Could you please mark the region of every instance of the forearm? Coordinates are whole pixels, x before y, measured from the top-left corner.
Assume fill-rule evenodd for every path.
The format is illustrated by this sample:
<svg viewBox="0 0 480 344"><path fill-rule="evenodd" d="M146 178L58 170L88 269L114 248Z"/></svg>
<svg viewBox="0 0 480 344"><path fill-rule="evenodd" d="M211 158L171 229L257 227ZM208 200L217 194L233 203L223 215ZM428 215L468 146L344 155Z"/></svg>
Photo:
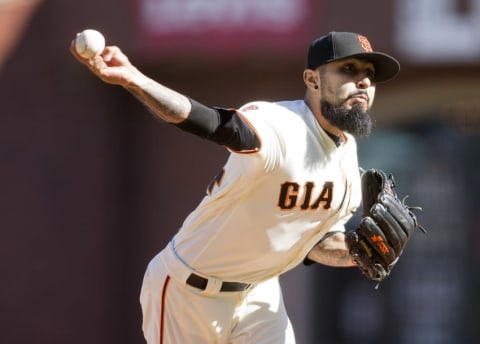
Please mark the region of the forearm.
<svg viewBox="0 0 480 344"><path fill-rule="evenodd" d="M77 53L75 47L75 41L71 41L70 51L77 60L88 67L93 73L106 83L122 86L138 99L158 118L169 123L175 124L181 129L225 146L233 150L245 152L258 150L260 143L253 128L234 110L210 108L196 102L148 77L131 64L127 56L117 46L108 46L101 53L89 59L84 58Z"/></svg>
<svg viewBox="0 0 480 344"><path fill-rule="evenodd" d="M162 85L138 72L138 74L124 87L136 97L157 117L169 123L179 123L185 120L189 115L191 108L191 103L187 97L177 92Z"/></svg>
<svg viewBox="0 0 480 344"><path fill-rule="evenodd" d="M356 266L352 260L345 242L345 237L344 233L339 232L334 234L319 242L309 253L307 257L310 260L320 264L336 267L349 267Z"/></svg>
<svg viewBox="0 0 480 344"><path fill-rule="evenodd" d="M95 56L90 59L83 58L75 50L75 41L72 41L70 48L71 52L76 59L87 67L104 82L121 86L125 88L141 101L155 116L169 123L179 123L185 120L189 115L191 108L191 104L188 98L181 94L160 84L149 78L132 65L126 55L117 46L109 46L104 49L102 53Z"/></svg>

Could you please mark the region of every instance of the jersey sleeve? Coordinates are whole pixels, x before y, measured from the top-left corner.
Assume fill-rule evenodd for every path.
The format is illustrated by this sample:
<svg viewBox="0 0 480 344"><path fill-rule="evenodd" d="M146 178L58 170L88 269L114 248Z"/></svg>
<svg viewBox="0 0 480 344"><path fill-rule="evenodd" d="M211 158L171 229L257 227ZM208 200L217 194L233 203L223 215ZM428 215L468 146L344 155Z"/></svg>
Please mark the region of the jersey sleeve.
<svg viewBox="0 0 480 344"><path fill-rule="evenodd" d="M286 153L286 141L285 132L282 132L282 126L288 125L287 120L282 113L282 109L274 104L267 102L253 102L242 106L238 111L240 115L253 129L259 141L259 150L252 154L248 154L251 159L247 159L245 163L253 162L260 165L263 173L272 171L282 164ZM242 152L236 151L232 152L242 154Z"/></svg>
<svg viewBox="0 0 480 344"><path fill-rule="evenodd" d="M256 152L259 148L259 141L254 130L248 122L234 109L227 109L215 107L208 107L190 98L192 108L188 117L182 122L175 125L185 131L208 140L215 142L226 147L231 150L241 152Z"/></svg>

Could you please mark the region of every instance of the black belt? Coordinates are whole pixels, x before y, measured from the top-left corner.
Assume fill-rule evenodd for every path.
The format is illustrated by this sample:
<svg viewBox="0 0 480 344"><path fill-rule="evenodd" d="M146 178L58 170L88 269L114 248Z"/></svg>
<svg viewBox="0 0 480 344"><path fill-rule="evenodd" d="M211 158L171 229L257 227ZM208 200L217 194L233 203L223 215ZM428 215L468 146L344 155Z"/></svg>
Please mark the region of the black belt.
<svg viewBox="0 0 480 344"><path fill-rule="evenodd" d="M220 291L225 292L234 292L243 291L249 288L252 285L250 284L235 282L222 282L221 286ZM208 279L202 277L192 273L187 279L186 283L191 286L201 290L205 290L208 283Z"/></svg>

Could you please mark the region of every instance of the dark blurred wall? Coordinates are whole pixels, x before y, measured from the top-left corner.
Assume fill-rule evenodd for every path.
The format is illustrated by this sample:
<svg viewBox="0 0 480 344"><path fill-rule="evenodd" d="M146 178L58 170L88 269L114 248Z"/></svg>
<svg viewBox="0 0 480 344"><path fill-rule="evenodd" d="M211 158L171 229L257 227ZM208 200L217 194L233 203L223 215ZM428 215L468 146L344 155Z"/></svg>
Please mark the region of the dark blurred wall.
<svg viewBox="0 0 480 344"><path fill-rule="evenodd" d="M136 44L136 28L132 14L133 1L84 1L46 0L38 7L16 47L0 69L0 226L1 230L0 343L18 344L45 343L143 343L138 295L146 264L167 242L202 196L207 185L226 159L226 150L184 133L156 120L126 90L102 83L71 57L68 47L76 32L88 27L96 28L104 33L109 43L121 46L139 68L158 80L207 104L232 107L254 99L276 100L301 98L303 94L302 74L304 55L294 59L251 58L240 61L211 62L190 60L186 57L156 62L141 55ZM380 126L409 122L431 115L427 105L448 98L448 86L442 87L443 71L467 83L456 82L454 86L476 95L477 90L467 86L480 74L477 68L425 68L406 65L398 82L379 86L377 111L387 115L377 120ZM308 336L325 330L333 334L324 339L339 340L341 309L335 308L343 290L350 295L356 291L348 288L353 272L338 272L315 268L308 271L329 282L309 288L315 309L301 307L305 287L295 278L286 279L287 305L293 309L292 320L308 333L298 333L302 343L314 343ZM393 29L390 18L392 3L377 0L368 5L346 1L323 1L317 10L325 11L327 20L316 23L318 34L335 29L365 32L380 50L390 50L394 44L387 39ZM381 294L377 301L384 303L388 294ZM434 85L437 96L428 96ZM314 36L298 38L307 42Z"/></svg>
<svg viewBox="0 0 480 344"><path fill-rule="evenodd" d="M141 342L140 317L136 296L141 280L141 272L133 255L142 254L141 261L150 253L135 248L141 241L135 237L134 218L135 196L132 192L132 169L129 162L135 149L129 146L132 131L127 109L133 105L120 89L103 87L70 57L68 47L75 32L80 28L98 23L108 23L99 27L107 32L116 31L127 43L130 31L127 7L114 5L115 11L110 12L114 2L89 2L45 1L39 6L16 49L5 63L0 75L1 198L0 202L2 240L0 269L2 277L0 304L1 324L1 343L85 343Z"/></svg>

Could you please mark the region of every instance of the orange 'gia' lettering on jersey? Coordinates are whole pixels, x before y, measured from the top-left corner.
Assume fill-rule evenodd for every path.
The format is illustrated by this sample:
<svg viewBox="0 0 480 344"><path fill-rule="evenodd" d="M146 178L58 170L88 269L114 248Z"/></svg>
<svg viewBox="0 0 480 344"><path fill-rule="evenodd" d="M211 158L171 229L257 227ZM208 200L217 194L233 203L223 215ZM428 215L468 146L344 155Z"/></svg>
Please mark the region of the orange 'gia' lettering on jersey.
<svg viewBox="0 0 480 344"><path fill-rule="evenodd" d="M325 182L319 195L312 204L312 192L315 185L313 181L307 181L303 187L295 182L286 182L281 184L278 205L281 209L286 210L295 208L297 205L300 190L302 187L305 191L304 198L300 206L301 210L312 209L317 209L322 202L324 210L330 209L333 197L333 182L329 181Z"/></svg>
<svg viewBox="0 0 480 344"><path fill-rule="evenodd" d="M373 50L370 43L366 37L364 36L359 35L358 38L358 39L360 43L361 48L366 52L372 52Z"/></svg>

